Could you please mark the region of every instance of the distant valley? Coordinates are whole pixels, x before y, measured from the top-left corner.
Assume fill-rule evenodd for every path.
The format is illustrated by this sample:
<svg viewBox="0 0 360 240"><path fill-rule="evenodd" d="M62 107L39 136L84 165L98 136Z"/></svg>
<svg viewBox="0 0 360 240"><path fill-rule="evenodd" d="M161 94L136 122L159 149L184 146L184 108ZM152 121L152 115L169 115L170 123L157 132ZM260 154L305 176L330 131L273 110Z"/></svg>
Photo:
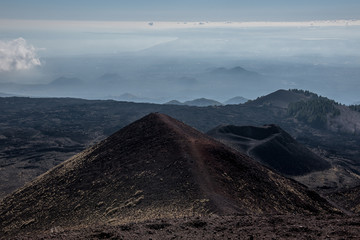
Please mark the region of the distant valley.
<svg viewBox="0 0 360 240"><path fill-rule="evenodd" d="M74 66L70 66L72 74L51 76L41 81L31 82L13 82L4 80L0 81L0 87L3 92L16 93L16 96L49 97L79 97L85 99L100 99L104 100L109 99L134 102L159 103L166 103L174 99L179 99L183 102L188 101L191 105L191 101L201 97L200 93L204 93L209 96L213 95L217 98L226 99L229 91L227 86L254 85L263 82L264 78L261 74L251 71L239 66L230 68L222 67L209 67L208 63L197 64L193 66L190 64L195 60L191 60L183 66L175 64L173 59L162 58L154 60L154 65L148 65L146 56L140 59L136 59L139 63L138 69L133 67L122 71L112 69L107 71L101 71L97 69L99 59L87 59L91 64L95 65L93 69L86 66L88 70L85 72L93 72L88 74L80 73L76 74L83 65L83 59L79 63L72 59ZM118 59L116 60L123 65L121 69L128 65L127 59ZM238 104L243 102L244 99L234 98L230 104ZM236 92L231 90L231 96L237 96ZM218 92L214 94L214 88L209 86L217 87ZM201 106L207 106L212 104L201 104ZM74 68L80 63L79 69ZM107 69L107 65L103 67Z"/></svg>

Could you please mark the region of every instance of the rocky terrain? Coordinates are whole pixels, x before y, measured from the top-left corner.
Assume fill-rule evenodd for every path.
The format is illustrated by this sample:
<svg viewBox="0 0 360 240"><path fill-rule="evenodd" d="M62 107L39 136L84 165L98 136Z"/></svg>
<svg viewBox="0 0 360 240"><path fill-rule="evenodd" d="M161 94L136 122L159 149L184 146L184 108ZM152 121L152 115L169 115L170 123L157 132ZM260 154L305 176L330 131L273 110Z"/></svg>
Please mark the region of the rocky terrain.
<svg viewBox="0 0 360 240"><path fill-rule="evenodd" d="M312 172L323 171L330 168L331 164L314 153L299 143L277 125L266 125L258 127L252 126L238 126L228 125L226 126L220 126L208 132L207 134L232 147L240 152L252 157L261 163L284 175L291 176L301 176Z"/></svg>
<svg viewBox="0 0 360 240"><path fill-rule="evenodd" d="M131 239L210 239L242 240L259 239L291 239L295 240L316 239L358 239L360 235L360 216L355 216L321 215L317 216L301 215L259 215L243 215L221 216L212 215L210 216L185 217L168 219L156 219L148 221L127 223L128 224L96 225L69 228L53 227L45 231L35 234L24 234L15 238L20 240L39 239L106 239L120 240Z"/></svg>
<svg viewBox="0 0 360 240"><path fill-rule="evenodd" d="M224 102L224 105L237 104L242 104L247 102L248 101L250 100L248 99L247 99L241 96L236 96L238 97L234 97Z"/></svg>
<svg viewBox="0 0 360 240"><path fill-rule="evenodd" d="M360 157L358 127L360 112L309 92L280 90L245 104L210 107L198 107L74 99L41 99L13 97L0 98L0 181L0 198L7 196L2 202L1 227L7 234L5 240L18 233L16 239L162 239L183 239L201 237L205 239L346 239L359 237L358 197L360 182ZM241 136L242 154L216 142L182 123L206 132L220 125L245 126L246 137ZM253 156L258 161L281 150L291 154L281 162L296 174L282 173L318 192L320 196L292 180L287 179L254 162L246 154ZM157 127L135 125L134 129L122 128L151 112L165 113L182 121L177 121L159 114L157 120L150 121ZM215 164L221 159L240 159L242 163L256 170L248 175L234 172L233 163ZM108 152L105 138L119 129L123 129L107 139L115 139L138 135L135 129L142 129L141 140L110 141L113 152ZM219 138L225 144L234 147L232 142L240 137L228 131ZM136 161L132 164L119 165L114 163L114 154L119 157L127 155ZM160 164L165 156L186 164L172 166ZM265 143L265 154L251 154L248 150ZM262 139L249 135L249 129L267 132ZM169 199L163 189L173 186L177 189L187 189L188 193L170 191ZM298 154L294 165L287 161L293 152L304 153L306 158ZM141 157L141 151L134 151L134 146L140 146L148 153L137 160L132 153ZM147 161L154 158L159 159L152 163L153 170L146 173ZM204 164L200 169L198 159L207 159L213 168ZM243 179L247 184L236 185L229 179ZM197 138L195 148L191 147L189 136ZM145 135L154 140L147 144L143 144ZM323 159L318 170L312 163ZM30 182L59 163L58 167ZM174 126L187 134L174 133ZM315 122L311 117L312 111L317 111ZM188 179L177 185L175 179ZM313 153L318 157L308 160ZM170 180L164 180L166 175L171 175ZM13 193L9 194L26 183L26 185ZM158 150L153 144L164 147ZM139 168L144 174L133 171ZM342 211L341 215L330 212ZM166 132L165 137L156 137ZM62 163L77 153L80 154ZM300 166L296 171L291 166ZM133 209L142 209L139 213ZM273 192L268 189L278 189Z"/></svg>
<svg viewBox="0 0 360 240"><path fill-rule="evenodd" d="M192 216L210 216L214 214L222 216L241 214L338 214L342 212L316 193L294 181L286 178L264 167L249 157L231 149L196 130L166 115L156 113L147 116L133 123L47 172L5 198L0 203L0 233L4 236L48 231L54 227L67 228L104 224L126 224L138 221L145 221L157 218L178 218Z"/></svg>
<svg viewBox="0 0 360 240"><path fill-rule="evenodd" d="M332 165L331 171L325 171L321 174L314 172L301 177L301 182L314 188L325 186L334 190L359 184L360 163L359 136L356 131L356 123L360 121L360 113L338 104L341 114L334 117L328 116L328 128L316 128L288 113L288 105L293 102L314 98L313 94L305 92L280 90L271 94L245 104L210 107L196 107L108 101L100 101L65 98L61 99L51 98L45 99L15 97L0 98L0 108L2 112L0 119L0 199L32 179L93 144L102 140L119 129L151 112L159 112L167 114L201 131L206 132L220 125L255 126L261 126L269 123L278 125L299 142L318 154Z"/></svg>
<svg viewBox="0 0 360 240"><path fill-rule="evenodd" d="M342 206L345 210L359 214L360 212L360 197L359 199L360 193L360 186L345 189L332 193L328 194L328 197L334 201L338 206Z"/></svg>

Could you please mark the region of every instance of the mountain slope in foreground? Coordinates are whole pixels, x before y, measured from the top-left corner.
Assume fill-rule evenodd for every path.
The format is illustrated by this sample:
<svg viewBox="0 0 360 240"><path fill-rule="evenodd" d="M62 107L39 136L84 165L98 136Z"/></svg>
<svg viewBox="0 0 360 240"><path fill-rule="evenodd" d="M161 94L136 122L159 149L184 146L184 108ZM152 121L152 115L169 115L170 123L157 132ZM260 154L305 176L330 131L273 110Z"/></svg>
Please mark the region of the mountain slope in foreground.
<svg viewBox="0 0 360 240"><path fill-rule="evenodd" d="M360 193L360 186L356 186L348 189L344 189L334 193L329 194L332 200L341 206L342 206L347 210L355 213L359 215L360 211L360 197L359 199Z"/></svg>
<svg viewBox="0 0 360 240"><path fill-rule="evenodd" d="M220 126L209 131L207 134L235 149L252 157L261 163L275 170L284 175L293 176L297 176L307 174L316 171L322 171L330 168L332 166L327 161L318 156L307 148L299 143L294 139L285 131L276 125L266 125L258 127L254 126L241 126L227 125L225 126Z"/></svg>
<svg viewBox="0 0 360 240"><path fill-rule="evenodd" d="M185 216L216 214L225 215L236 213L259 214L266 213L328 213L337 211L318 195L292 180L283 177L260 165L252 159L233 150L190 127L170 117L160 114L151 114L122 129L98 144L80 153L49 171L2 200L0 204L0 235L12 235L38 231L45 231L55 227L67 228L77 226L87 226L91 224L116 224L158 218L175 218Z"/></svg>

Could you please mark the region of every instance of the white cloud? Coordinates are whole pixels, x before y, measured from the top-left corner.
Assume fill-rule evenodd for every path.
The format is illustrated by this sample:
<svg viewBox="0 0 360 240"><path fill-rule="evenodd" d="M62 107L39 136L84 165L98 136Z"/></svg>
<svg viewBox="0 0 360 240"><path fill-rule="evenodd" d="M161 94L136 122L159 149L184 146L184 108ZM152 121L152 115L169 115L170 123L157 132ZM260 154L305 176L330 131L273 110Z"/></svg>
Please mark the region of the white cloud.
<svg viewBox="0 0 360 240"><path fill-rule="evenodd" d="M0 72L23 70L30 69L36 66L40 66L41 63L36 53L35 47L27 43L25 39L20 38L9 41L0 41Z"/></svg>

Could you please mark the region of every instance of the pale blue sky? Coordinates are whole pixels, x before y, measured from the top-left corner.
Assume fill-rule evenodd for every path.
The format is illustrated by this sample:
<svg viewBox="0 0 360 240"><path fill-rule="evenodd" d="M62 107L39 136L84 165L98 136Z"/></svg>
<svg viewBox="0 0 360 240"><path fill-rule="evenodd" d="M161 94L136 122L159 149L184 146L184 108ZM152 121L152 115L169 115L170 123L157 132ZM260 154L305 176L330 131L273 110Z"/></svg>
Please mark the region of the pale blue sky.
<svg viewBox="0 0 360 240"><path fill-rule="evenodd" d="M359 19L360 15L360 1L356 0L273 0L188 0L179 1L159 0L146 1L148 0L133 0L129 1L115 0L64 0L60 1L38 0L0 0L0 18L11 19L32 19L87 20L108 20L125 21L129 20L148 21L253 21L292 21L315 20L354 19Z"/></svg>

